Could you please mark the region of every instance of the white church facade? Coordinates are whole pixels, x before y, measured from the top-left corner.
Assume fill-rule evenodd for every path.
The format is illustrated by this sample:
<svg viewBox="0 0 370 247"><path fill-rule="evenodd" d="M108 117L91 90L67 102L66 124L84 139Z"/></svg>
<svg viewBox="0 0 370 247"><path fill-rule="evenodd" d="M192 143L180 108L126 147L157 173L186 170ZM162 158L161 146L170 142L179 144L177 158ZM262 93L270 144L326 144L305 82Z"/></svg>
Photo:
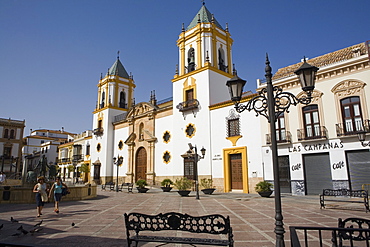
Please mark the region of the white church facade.
<svg viewBox="0 0 370 247"><path fill-rule="evenodd" d="M204 5L203 5L188 27L184 27L178 38L179 60L178 70L172 81L173 92L172 100L165 102L157 102L154 91L149 102L133 103L134 80L129 76L118 58L105 77L100 80L98 86L98 103L94 113L93 127L94 133L91 143L92 150L91 157L93 178L101 183L115 180L117 169L113 162L113 157L123 156L123 164L118 169L119 181L134 182L140 178L157 185L165 178L175 179L183 176L194 178L194 160L186 153L189 149L188 143L206 150L206 155L198 163L199 178L212 178L215 186L221 191L239 190L247 193L251 191L257 181L263 179L261 149L260 119L254 117L253 113L238 115L234 110L231 102L221 108L214 106L222 102L230 101L226 81L233 77L232 58L232 40L227 28L221 26Z"/></svg>

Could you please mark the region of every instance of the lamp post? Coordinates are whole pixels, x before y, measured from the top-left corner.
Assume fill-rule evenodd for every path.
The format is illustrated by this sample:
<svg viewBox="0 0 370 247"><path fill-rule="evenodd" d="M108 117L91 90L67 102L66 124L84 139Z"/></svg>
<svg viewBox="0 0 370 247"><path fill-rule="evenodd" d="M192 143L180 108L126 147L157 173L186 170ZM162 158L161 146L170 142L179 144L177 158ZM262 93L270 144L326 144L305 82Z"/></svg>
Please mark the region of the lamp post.
<svg viewBox="0 0 370 247"><path fill-rule="evenodd" d="M366 135L366 131L360 131L357 133L358 137L359 141L360 141L362 146L364 147L369 146L370 148L370 142L369 140L366 144L365 141Z"/></svg>
<svg viewBox="0 0 370 247"><path fill-rule="evenodd" d="M123 162L123 158L122 156L118 156L118 160L115 156L113 159L114 166L115 165L117 166L117 170L116 185L116 192L120 191L119 190L118 182L119 170L119 166L121 166Z"/></svg>
<svg viewBox="0 0 370 247"><path fill-rule="evenodd" d="M204 159L205 154L206 150L203 146L201 150L200 149L202 156L198 155L197 148L196 144L194 147L191 143L188 143L189 147L189 151L188 152L189 156L194 155L195 172L195 176L196 194L196 199L199 200L199 189L198 172L198 160L200 159ZM194 148L194 154L191 154L191 150L193 150Z"/></svg>
<svg viewBox="0 0 370 247"><path fill-rule="evenodd" d="M311 101L312 97L311 95L314 88L314 84L316 73L318 69L317 67L309 65L304 58L304 64L294 73L298 75L302 88L302 90L306 92L306 95L299 98L288 92L283 92L281 88L272 85L272 70L270 66L270 62L266 53L266 68L265 66L266 87L261 90L258 95L251 99L244 105L240 104L242 96L243 88L246 83L246 81L238 77L234 71L234 78L227 81L226 85L228 86L231 98L235 105L236 112L240 113L247 109L249 111L254 110L259 115L266 117L269 123L270 128L273 169L275 201L275 227L274 231L276 235L276 246L281 247L285 246L284 239L284 235L285 231L283 225L283 219L281 203L280 184L277 144L275 123L281 113L288 112L290 105L296 105L300 103L308 105Z"/></svg>

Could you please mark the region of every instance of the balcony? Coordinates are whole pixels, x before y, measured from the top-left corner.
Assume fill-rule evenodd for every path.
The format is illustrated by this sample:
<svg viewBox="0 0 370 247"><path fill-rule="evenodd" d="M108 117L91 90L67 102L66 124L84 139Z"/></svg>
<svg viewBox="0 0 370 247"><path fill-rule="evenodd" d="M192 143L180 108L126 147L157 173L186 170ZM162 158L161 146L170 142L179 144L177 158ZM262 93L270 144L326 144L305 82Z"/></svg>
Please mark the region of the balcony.
<svg viewBox="0 0 370 247"><path fill-rule="evenodd" d="M279 132L279 134L277 134L277 143L291 143L291 135L290 131L286 131L282 132ZM271 136L270 134L266 134L266 144L270 145L271 143Z"/></svg>
<svg viewBox="0 0 370 247"><path fill-rule="evenodd" d="M369 133L370 133L370 120L366 119L368 120L346 120L345 122L336 124L336 132L338 137L345 136L351 136L356 135L360 132L366 131L364 132Z"/></svg>
<svg viewBox="0 0 370 247"><path fill-rule="evenodd" d="M97 136L102 136L103 134L103 128L97 128L93 130L93 134Z"/></svg>
<svg viewBox="0 0 370 247"><path fill-rule="evenodd" d="M176 107L181 112L183 112L191 110L197 109L199 105L199 101L196 99L191 99L193 100L189 100L184 102L179 103Z"/></svg>
<svg viewBox="0 0 370 247"><path fill-rule="evenodd" d="M71 161L71 159L69 158L60 158L62 159L58 159L58 163L70 163Z"/></svg>
<svg viewBox="0 0 370 247"><path fill-rule="evenodd" d="M316 126L313 128L299 129L297 131L297 135L298 141L307 140L323 139L327 139L328 137L328 132L325 126Z"/></svg>
<svg viewBox="0 0 370 247"><path fill-rule="evenodd" d="M78 155L73 155L73 157L72 161L75 162L83 161L84 157L84 155L80 154L76 154Z"/></svg>

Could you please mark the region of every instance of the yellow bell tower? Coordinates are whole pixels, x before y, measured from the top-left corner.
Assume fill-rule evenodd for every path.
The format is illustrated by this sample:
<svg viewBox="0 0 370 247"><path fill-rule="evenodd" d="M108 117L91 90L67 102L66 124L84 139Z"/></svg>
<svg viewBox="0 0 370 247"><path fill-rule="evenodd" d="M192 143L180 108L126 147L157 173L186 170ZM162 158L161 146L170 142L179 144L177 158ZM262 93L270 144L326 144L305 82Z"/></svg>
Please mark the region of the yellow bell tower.
<svg viewBox="0 0 370 247"><path fill-rule="evenodd" d="M201 8L186 29L185 29L184 25L177 41L177 45L179 48L179 68L175 77L184 75L193 71L198 70L211 69L221 71L225 73L232 74L232 64L231 49L233 42L227 28L229 27L223 28L209 11L203 2L203 4Z"/></svg>
<svg viewBox="0 0 370 247"><path fill-rule="evenodd" d="M101 77L97 86L98 88L98 99L96 107L94 113L99 112L108 108L123 111L128 111L132 103L134 89L136 86L134 83L133 77L127 73L118 56L115 62L108 71L105 77Z"/></svg>
<svg viewBox="0 0 370 247"><path fill-rule="evenodd" d="M113 176L113 163L114 149L112 140L114 139L114 128L112 124L115 119L124 117L132 106L133 102L135 84L132 76L127 73L118 56L117 59L109 69L105 77L101 76L98 85L98 98L95 109L93 112L93 137L91 141L91 147L96 150L91 153L91 160L93 161L94 169L93 167L94 180L101 182L110 181Z"/></svg>

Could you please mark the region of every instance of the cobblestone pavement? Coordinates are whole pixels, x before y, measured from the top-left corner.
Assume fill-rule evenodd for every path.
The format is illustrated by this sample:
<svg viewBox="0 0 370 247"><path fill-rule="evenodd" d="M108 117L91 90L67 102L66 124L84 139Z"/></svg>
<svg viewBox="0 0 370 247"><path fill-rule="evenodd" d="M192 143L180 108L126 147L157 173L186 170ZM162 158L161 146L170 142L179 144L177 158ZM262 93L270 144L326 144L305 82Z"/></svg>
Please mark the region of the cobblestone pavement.
<svg viewBox="0 0 370 247"><path fill-rule="evenodd" d="M146 194L136 193L102 191L98 188L98 198L90 200L61 202L60 214L53 213L53 203L46 204L41 217L36 218L36 204L0 204L0 223L3 227L0 231L0 243L8 243L38 246L127 246L123 216L124 212L137 212L149 214L155 214L175 211L192 215L220 214L230 216L233 229L235 243L235 247L254 246L252 247L274 246L275 241L274 226L274 198L263 198L253 194L225 193L217 193L217 191L212 195L200 195L200 200L195 200L195 192L191 193L189 197L180 197L176 191L165 193L159 189L151 188ZM369 218L362 204L353 204L332 205L326 209L320 209L318 196L297 196L283 195L282 199L286 246L290 246L289 235L289 225L336 227L338 218L358 217ZM41 232L17 236L11 236L19 231L15 230L22 225L24 229L30 230L42 219ZM19 223L12 223L9 218L14 217ZM153 244L140 244L139 246L156 246ZM168 246L186 246L169 244Z"/></svg>

